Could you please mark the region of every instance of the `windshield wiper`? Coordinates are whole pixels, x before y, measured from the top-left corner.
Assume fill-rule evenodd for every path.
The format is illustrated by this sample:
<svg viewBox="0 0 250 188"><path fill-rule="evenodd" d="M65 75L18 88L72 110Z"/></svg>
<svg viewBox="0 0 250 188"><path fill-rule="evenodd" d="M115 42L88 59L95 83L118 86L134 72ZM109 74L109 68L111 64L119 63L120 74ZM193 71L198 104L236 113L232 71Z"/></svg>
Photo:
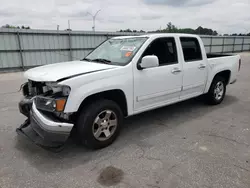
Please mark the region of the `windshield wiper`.
<svg viewBox="0 0 250 188"><path fill-rule="evenodd" d="M108 63L106 64L111 63L111 61L106 59L99 58L91 60L94 61L104 63Z"/></svg>
<svg viewBox="0 0 250 188"><path fill-rule="evenodd" d="M82 61L86 61L91 62L93 60L86 58L80 60Z"/></svg>

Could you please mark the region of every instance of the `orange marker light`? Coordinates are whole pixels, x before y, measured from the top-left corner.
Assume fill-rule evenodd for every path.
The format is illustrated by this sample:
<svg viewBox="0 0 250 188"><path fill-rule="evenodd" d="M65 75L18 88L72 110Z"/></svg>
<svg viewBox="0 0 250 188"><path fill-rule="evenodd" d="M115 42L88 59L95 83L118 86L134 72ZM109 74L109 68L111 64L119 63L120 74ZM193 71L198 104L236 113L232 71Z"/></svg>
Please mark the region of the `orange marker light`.
<svg viewBox="0 0 250 188"><path fill-rule="evenodd" d="M63 111L66 103L66 99L59 99L57 100L56 101L56 111L61 112Z"/></svg>

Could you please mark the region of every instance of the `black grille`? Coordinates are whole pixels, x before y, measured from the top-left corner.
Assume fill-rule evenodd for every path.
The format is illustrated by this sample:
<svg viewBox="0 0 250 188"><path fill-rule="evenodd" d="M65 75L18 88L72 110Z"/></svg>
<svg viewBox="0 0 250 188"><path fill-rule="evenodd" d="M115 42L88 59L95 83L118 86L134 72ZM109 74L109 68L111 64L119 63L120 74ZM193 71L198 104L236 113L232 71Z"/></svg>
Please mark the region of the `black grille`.
<svg viewBox="0 0 250 188"><path fill-rule="evenodd" d="M25 97L30 96L29 87L28 86L28 82L27 82L21 86L23 94L23 96L27 96Z"/></svg>
<svg viewBox="0 0 250 188"><path fill-rule="evenodd" d="M33 94L32 81L30 80L28 80L28 89L29 95L34 96L36 94Z"/></svg>
<svg viewBox="0 0 250 188"><path fill-rule="evenodd" d="M37 82L29 80L28 79L27 88L29 96L34 96L43 94L43 88L45 85L45 83L41 82Z"/></svg>

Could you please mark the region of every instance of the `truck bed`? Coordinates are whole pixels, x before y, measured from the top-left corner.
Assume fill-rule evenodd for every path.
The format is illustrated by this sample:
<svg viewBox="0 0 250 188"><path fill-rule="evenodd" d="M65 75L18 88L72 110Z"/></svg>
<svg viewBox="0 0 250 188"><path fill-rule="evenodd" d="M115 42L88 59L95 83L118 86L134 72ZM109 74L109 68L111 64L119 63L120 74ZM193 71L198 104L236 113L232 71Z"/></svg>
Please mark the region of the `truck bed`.
<svg viewBox="0 0 250 188"><path fill-rule="evenodd" d="M236 80L237 72L238 72L240 56L235 54L207 54L208 62L210 65L210 70L211 72L215 71L215 72L219 70L229 70L231 73L229 83L230 83ZM212 77L211 78L212 80Z"/></svg>
<svg viewBox="0 0 250 188"><path fill-rule="evenodd" d="M208 59L214 58L223 57L234 56L231 54L226 54L212 53L208 53L206 54Z"/></svg>

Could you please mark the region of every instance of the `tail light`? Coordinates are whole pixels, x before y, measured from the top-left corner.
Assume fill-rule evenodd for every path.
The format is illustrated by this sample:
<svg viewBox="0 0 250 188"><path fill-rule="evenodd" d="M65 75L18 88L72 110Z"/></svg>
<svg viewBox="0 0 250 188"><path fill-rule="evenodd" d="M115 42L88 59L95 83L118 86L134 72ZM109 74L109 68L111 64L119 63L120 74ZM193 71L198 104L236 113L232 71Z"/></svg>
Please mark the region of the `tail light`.
<svg viewBox="0 0 250 188"><path fill-rule="evenodd" d="M238 71L240 71L241 67L241 59L239 59L239 64Z"/></svg>

